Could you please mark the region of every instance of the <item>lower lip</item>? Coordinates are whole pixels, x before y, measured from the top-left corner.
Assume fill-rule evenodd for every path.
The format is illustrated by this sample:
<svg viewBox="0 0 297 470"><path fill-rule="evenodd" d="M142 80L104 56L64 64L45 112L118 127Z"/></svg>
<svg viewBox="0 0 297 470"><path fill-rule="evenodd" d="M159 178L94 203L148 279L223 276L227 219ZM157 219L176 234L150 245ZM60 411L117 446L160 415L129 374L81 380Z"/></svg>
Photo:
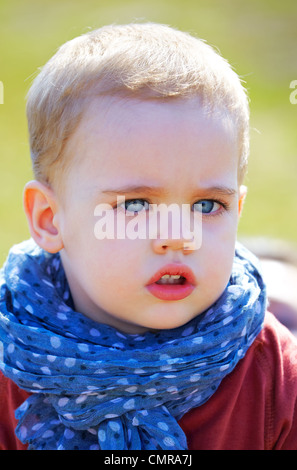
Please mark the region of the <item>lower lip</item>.
<svg viewBox="0 0 297 470"><path fill-rule="evenodd" d="M191 284L188 282L182 285L175 284L177 285L172 285L158 284L154 283L147 286L147 288L152 295L161 300L173 301L176 300L181 300L189 296L193 291L195 287Z"/></svg>

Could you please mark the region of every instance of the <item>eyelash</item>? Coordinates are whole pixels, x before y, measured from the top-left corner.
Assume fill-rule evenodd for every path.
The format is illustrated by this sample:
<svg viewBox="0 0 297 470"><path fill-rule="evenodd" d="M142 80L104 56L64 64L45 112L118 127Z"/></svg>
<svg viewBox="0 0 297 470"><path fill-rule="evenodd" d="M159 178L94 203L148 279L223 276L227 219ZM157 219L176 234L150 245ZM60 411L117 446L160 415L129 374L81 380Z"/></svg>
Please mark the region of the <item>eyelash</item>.
<svg viewBox="0 0 297 470"><path fill-rule="evenodd" d="M221 207L219 209L213 212L202 212L203 216L212 217L220 215L225 211L229 211L229 204L225 202L216 200L214 199L202 199L197 201L191 206L193 206L199 203L206 202L210 202L216 204L217 204ZM123 205L128 205L136 202L140 203L145 202L148 206L150 203L148 200L139 198L133 198L135 199L130 199L125 201L125 202L115 206L116 209L120 209L124 210L125 213L128 212L132 213L133 211L128 211L128 209L123 207ZM139 213L143 212L143 208L139 211L135 211L134 210L134 215L138 215Z"/></svg>

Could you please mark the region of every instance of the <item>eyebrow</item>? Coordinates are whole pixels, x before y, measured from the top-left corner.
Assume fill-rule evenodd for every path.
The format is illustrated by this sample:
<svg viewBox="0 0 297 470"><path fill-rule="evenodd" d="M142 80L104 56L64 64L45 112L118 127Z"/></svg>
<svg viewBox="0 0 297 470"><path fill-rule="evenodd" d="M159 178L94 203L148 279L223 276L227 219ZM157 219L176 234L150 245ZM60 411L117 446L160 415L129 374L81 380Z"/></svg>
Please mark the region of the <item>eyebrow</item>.
<svg viewBox="0 0 297 470"><path fill-rule="evenodd" d="M138 194L154 195L161 195L166 194L167 191L160 187L151 186L143 185L132 185L130 186L125 186L120 188L110 189L103 190L102 193L110 195ZM212 187L198 188L193 192L200 195L208 194L222 196L233 196L237 193L237 189L231 188L224 186L210 186Z"/></svg>

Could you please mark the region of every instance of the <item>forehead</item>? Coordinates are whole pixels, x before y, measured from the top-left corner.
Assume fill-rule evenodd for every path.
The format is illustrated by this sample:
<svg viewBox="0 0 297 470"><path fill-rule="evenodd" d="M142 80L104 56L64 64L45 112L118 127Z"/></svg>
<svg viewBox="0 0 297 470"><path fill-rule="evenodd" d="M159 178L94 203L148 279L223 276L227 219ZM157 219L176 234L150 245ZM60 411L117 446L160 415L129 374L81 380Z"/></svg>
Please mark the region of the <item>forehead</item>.
<svg viewBox="0 0 297 470"><path fill-rule="evenodd" d="M189 185L218 184L230 185L237 178L238 150L236 129L229 115L221 110L210 112L203 108L198 98L154 101L105 97L94 101L89 105L77 130L66 145L66 152L72 161L70 172L73 181L79 187L83 180L89 179L89 185L104 186L106 181L111 183L115 180L120 184L145 184L168 185L178 182Z"/></svg>

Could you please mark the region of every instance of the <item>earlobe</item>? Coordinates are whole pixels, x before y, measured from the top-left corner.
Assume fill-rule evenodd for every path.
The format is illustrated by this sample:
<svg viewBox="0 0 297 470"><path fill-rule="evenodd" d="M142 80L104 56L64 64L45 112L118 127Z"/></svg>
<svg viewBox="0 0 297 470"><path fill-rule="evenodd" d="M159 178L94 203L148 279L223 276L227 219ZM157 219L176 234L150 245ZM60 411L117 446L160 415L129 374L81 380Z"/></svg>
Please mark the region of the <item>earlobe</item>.
<svg viewBox="0 0 297 470"><path fill-rule="evenodd" d="M247 194L247 187L243 185L241 185L239 189L239 194L238 209L238 213L239 217L241 216L244 202Z"/></svg>
<svg viewBox="0 0 297 470"><path fill-rule="evenodd" d="M57 217L57 203L54 193L51 188L38 181L34 180L27 183L25 186L23 194L23 201L25 213L28 221L30 233L32 237L41 248L51 253L55 253L59 251L63 248L63 244Z"/></svg>

